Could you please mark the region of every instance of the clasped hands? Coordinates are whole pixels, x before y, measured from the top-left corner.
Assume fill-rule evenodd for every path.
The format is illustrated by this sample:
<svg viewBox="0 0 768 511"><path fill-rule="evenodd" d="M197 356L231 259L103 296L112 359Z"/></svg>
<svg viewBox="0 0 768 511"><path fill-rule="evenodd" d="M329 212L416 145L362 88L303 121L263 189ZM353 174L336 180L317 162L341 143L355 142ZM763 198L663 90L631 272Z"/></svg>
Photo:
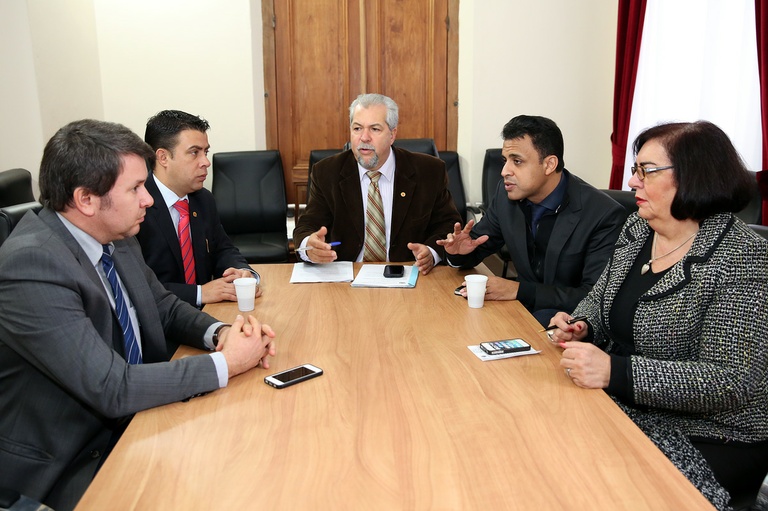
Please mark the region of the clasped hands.
<svg viewBox="0 0 768 511"><path fill-rule="evenodd" d="M227 361L229 377L233 377L255 367L260 366L266 369L270 367L268 357L276 355L275 334L270 326L259 322L254 316L248 315L247 319L238 314L231 326L223 328L219 334L219 340L216 350L222 353Z"/></svg>
<svg viewBox="0 0 768 511"><path fill-rule="evenodd" d="M563 349L560 365L576 385L584 388L603 389L609 385L611 365L610 356L592 343L582 341L587 337L588 329L586 322L580 321L570 324L566 323L573 317L564 312L559 312L550 320L549 324L558 328L547 333L549 340Z"/></svg>
<svg viewBox="0 0 768 511"><path fill-rule="evenodd" d="M201 297L202 304L217 303L224 301L237 301L237 298L233 282L236 278L252 278L253 276L251 272L245 269L239 269L231 267L224 271L222 277L211 281L203 285ZM262 295L261 287L257 285L256 298Z"/></svg>

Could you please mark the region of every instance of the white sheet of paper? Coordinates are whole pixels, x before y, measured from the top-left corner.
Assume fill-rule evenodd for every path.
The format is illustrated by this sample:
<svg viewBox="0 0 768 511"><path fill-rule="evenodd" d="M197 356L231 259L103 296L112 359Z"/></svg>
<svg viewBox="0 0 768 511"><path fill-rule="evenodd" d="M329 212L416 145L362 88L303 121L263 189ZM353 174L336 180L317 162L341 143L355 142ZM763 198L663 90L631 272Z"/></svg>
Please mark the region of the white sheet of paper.
<svg viewBox="0 0 768 511"><path fill-rule="evenodd" d="M483 361L496 360L529 355L536 354L540 353L540 350L534 350L532 347L530 350L505 354L495 355L490 355L481 349L479 345L471 345L467 348L478 358Z"/></svg>
<svg viewBox="0 0 768 511"><path fill-rule="evenodd" d="M312 264L301 262L295 263L292 272L290 283L307 283L330 282L350 282L354 279L353 267L353 263L349 261L336 262L321 264Z"/></svg>
<svg viewBox="0 0 768 511"><path fill-rule="evenodd" d="M387 264L364 264L359 270L357 275L352 283L352 287L372 287L395 288L414 288L419 274L414 266L405 266L403 277L397 278L388 278L383 276L384 268Z"/></svg>

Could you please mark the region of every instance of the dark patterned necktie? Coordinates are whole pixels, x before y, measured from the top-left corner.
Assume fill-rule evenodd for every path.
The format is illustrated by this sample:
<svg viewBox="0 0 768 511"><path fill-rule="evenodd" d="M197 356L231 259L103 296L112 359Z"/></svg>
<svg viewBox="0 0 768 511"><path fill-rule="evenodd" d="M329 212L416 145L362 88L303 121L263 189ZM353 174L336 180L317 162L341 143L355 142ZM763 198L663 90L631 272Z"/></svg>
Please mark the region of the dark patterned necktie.
<svg viewBox="0 0 768 511"><path fill-rule="evenodd" d="M112 257L109 251L109 245L103 245L103 254L101 259L103 268L112 290L115 301L115 309L122 331L124 339L125 359L131 364L142 364L142 356L129 314L127 305L121 288L118 281L114 264Z"/></svg>

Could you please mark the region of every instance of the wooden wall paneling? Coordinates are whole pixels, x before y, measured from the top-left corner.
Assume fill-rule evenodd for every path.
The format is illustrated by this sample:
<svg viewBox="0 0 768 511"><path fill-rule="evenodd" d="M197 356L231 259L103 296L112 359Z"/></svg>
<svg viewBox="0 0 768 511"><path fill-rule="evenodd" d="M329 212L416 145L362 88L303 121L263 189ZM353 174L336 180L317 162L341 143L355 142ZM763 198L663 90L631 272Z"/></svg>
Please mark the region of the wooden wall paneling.
<svg viewBox="0 0 768 511"><path fill-rule="evenodd" d="M447 44L448 40L445 21L448 15L447 0L429 0L417 2L409 2L401 0L379 0L368 4L376 6L367 10L366 26L369 33L367 40L368 66L368 92L382 92L393 98L400 107L400 120L397 137L404 138L433 137L439 150L445 150L447 142L446 103Z"/></svg>

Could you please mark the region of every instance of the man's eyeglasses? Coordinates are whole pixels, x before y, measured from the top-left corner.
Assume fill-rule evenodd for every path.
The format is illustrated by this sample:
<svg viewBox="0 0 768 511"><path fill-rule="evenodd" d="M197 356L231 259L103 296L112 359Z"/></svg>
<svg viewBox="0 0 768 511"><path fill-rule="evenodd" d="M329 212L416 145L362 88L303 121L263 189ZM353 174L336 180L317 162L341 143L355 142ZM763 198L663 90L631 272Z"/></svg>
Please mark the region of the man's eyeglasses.
<svg viewBox="0 0 768 511"><path fill-rule="evenodd" d="M668 166L654 167L647 168L640 165L634 165L630 168L632 175L637 174L639 180L643 181L647 174L655 172L675 168L672 165Z"/></svg>

